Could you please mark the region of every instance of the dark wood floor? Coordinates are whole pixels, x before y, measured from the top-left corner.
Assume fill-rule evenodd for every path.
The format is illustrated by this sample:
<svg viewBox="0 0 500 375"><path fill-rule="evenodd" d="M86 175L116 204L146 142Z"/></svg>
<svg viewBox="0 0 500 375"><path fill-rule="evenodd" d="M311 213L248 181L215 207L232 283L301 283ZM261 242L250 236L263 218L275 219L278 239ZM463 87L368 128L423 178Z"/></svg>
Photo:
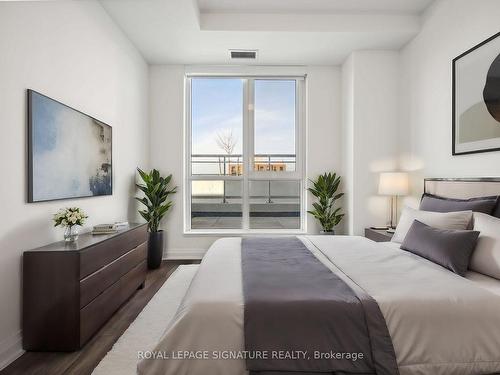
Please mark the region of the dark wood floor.
<svg viewBox="0 0 500 375"><path fill-rule="evenodd" d="M79 351L67 353L63 352L27 352L0 372L3 375L11 374L28 375L45 375L74 374L82 375L91 374L93 370L146 305L164 283L180 264L199 263L199 261L164 261L160 269L149 272L143 289L137 291L128 302L123 305L92 339Z"/></svg>

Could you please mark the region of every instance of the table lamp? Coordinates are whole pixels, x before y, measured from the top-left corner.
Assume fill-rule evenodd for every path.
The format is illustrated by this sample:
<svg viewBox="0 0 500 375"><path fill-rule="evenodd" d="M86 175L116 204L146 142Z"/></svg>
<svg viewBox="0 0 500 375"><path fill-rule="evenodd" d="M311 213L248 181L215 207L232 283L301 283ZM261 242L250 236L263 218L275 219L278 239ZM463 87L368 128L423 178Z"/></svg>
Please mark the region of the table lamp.
<svg viewBox="0 0 500 375"><path fill-rule="evenodd" d="M394 229L397 222L397 211L398 197L403 196L408 194L409 187L408 180L408 174L404 172L384 172L380 173L378 193L381 195L391 196L391 218L390 225L389 229Z"/></svg>

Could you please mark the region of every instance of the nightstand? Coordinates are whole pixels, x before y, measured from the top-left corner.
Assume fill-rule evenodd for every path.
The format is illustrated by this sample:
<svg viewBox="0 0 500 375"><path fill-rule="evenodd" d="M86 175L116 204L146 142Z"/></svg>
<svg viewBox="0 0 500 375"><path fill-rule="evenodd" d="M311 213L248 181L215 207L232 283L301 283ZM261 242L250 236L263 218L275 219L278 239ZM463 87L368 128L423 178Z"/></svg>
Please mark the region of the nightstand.
<svg viewBox="0 0 500 375"><path fill-rule="evenodd" d="M387 242L391 241L392 237L393 237L394 233L389 233L385 230L378 230L370 228L365 228L365 237L372 240L376 242Z"/></svg>

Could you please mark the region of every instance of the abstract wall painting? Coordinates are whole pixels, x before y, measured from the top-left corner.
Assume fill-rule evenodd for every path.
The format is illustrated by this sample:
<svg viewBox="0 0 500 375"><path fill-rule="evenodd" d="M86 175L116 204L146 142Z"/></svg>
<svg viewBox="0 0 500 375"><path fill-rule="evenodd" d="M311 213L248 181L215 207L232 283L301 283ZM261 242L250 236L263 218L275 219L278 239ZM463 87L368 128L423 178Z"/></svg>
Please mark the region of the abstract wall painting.
<svg viewBox="0 0 500 375"><path fill-rule="evenodd" d="M106 195L112 195L112 127L96 119L37 92L32 90L28 91L28 202L35 202Z"/></svg>
<svg viewBox="0 0 500 375"><path fill-rule="evenodd" d="M457 57L453 61L453 100L452 143L453 155L467 154L500 150L500 32Z"/></svg>

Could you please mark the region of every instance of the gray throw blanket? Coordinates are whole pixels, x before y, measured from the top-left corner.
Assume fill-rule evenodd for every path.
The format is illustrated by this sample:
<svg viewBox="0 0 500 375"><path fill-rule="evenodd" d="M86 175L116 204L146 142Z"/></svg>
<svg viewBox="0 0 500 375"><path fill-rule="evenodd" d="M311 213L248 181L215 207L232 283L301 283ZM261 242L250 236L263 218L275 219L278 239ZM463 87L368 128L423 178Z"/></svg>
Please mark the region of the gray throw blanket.
<svg viewBox="0 0 500 375"><path fill-rule="evenodd" d="M247 368L252 375L315 374L319 373L340 374L362 374L395 375L399 374L391 339L384 319L376 301L356 285L347 283L318 260L300 240L295 237L280 238L243 238L242 243L242 267L244 302L244 324L245 348L251 355L247 360Z"/></svg>

